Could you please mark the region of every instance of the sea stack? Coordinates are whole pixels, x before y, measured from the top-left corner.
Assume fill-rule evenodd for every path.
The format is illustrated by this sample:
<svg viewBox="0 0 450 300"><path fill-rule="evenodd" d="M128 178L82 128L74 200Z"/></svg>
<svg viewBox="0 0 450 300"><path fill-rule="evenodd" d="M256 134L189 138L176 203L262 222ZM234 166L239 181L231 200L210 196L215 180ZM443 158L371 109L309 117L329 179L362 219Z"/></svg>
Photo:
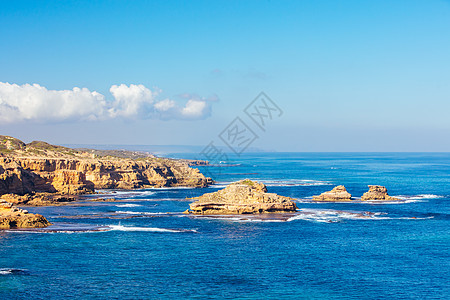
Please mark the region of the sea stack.
<svg viewBox="0 0 450 300"><path fill-rule="evenodd" d="M273 213L284 213L295 212L297 207L292 198L288 197L280 196L274 193L267 193L267 187L262 183L247 179L230 184L225 188L216 192L208 193L196 198L190 198L198 201L190 204L190 209L184 213L193 214L200 214L204 215L213 214L250 214Z"/></svg>
<svg viewBox="0 0 450 300"><path fill-rule="evenodd" d="M346 202L351 201L352 196L346 189L343 185L339 185L332 189L331 191L325 192L318 196L313 196L313 201L330 202Z"/></svg>
<svg viewBox="0 0 450 300"><path fill-rule="evenodd" d="M389 196L387 192L387 188L383 186L375 185L369 185L369 191L363 194L361 198L362 201L374 200L393 201L397 201L401 199Z"/></svg>

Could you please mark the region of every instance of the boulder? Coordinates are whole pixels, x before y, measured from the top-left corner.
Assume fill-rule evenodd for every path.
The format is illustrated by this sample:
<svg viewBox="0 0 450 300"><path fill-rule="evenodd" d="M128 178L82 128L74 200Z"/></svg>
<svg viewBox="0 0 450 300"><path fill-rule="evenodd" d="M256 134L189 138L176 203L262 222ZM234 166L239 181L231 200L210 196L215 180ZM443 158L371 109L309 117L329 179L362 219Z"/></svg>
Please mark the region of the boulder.
<svg viewBox="0 0 450 300"><path fill-rule="evenodd" d="M297 208L292 198L281 196L274 193L268 193L266 185L247 179L230 184L225 188L216 192L208 193L196 198L190 198L198 201L190 204L190 209L184 213L193 214L200 214L204 215L215 214L250 214L273 213L282 213L295 212Z"/></svg>
<svg viewBox="0 0 450 300"><path fill-rule="evenodd" d="M325 192L318 196L313 196L313 201L330 202L346 202L351 201L352 195L348 193L346 189L343 185L339 185L332 189L331 191Z"/></svg>

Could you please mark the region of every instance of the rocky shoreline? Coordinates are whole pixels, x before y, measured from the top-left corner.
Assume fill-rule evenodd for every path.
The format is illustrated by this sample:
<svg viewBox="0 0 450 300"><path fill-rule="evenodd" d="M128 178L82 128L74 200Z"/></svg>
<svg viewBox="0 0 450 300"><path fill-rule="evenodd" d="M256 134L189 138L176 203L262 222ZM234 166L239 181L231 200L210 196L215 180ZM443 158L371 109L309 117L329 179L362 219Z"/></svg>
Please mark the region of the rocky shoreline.
<svg viewBox="0 0 450 300"><path fill-rule="evenodd" d="M44 142L34 142L26 144L19 140L8 136L0 136L0 195L2 200L16 205L39 206L66 204L75 201L78 195L95 193L95 189L123 189L127 190L143 188L162 187L205 187L213 183L212 179L204 176L199 170L190 166L208 165L207 161L181 160L162 158L146 153L141 153L122 150L105 151L86 149L73 149L65 147L52 145ZM0 211L1 216L6 215L6 211ZM17 214L13 218L20 218ZM29 214L24 219L29 219Z"/></svg>
<svg viewBox="0 0 450 300"><path fill-rule="evenodd" d="M0 199L0 229L28 228L41 228L46 227L52 225L46 218L39 214L32 214L25 210L21 209L6 201L7 200Z"/></svg>
<svg viewBox="0 0 450 300"><path fill-rule="evenodd" d="M34 142L27 144L12 137L0 136L0 228L19 228L44 227L51 225L43 216L31 214L15 206L36 206L65 205L78 200L80 195L95 193L95 189L134 189L160 187L206 187L213 183L212 179L205 176L192 166L208 165L207 161L179 160L156 157L150 154L120 150L110 150L75 149L51 145L44 142ZM228 185L223 189L213 193L208 193L191 200L196 200L185 213L198 215L288 213L298 210L293 198L268 193L267 188L264 184L246 179ZM351 202L355 200L342 184L331 190L313 197L312 202ZM386 186L370 185L368 190L359 201L396 201L400 199L388 195Z"/></svg>

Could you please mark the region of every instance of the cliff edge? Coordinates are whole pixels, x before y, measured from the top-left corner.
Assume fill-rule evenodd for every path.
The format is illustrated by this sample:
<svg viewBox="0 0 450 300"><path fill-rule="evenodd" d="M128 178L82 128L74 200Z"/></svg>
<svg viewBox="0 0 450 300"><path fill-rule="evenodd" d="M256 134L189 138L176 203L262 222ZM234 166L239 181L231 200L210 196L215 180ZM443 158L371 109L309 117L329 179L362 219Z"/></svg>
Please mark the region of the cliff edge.
<svg viewBox="0 0 450 300"><path fill-rule="evenodd" d="M44 142L33 142L28 145L15 138L0 135L0 195L7 194L23 195L33 193L57 193L67 195L75 195L91 193L96 189L128 189L158 187L174 187L178 186L191 187L205 187L212 183L211 178L207 178L196 169L189 166L202 164L202 162L161 158L145 153L126 151L106 151L83 149L83 150L51 145Z"/></svg>

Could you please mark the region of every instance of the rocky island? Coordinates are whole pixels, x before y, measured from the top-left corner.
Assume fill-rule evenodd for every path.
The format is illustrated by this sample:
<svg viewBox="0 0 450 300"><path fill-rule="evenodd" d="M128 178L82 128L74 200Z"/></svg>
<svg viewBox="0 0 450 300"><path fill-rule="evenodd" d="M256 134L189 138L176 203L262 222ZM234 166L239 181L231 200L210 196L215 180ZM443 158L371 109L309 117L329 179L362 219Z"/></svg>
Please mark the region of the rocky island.
<svg viewBox="0 0 450 300"><path fill-rule="evenodd" d="M274 193L268 193L267 188L264 184L246 179L230 184L225 188L216 192L206 194L192 199L197 201L191 204L189 209L184 213L191 214L199 214L203 215L216 214L250 214L273 213L280 213L295 212L297 207L292 198L281 196Z"/></svg>
<svg viewBox="0 0 450 300"><path fill-rule="evenodd" d="M211 178L206 177L190 165L201 165L207 163L202 161L179 160L156 157L147 153L117 150L110 151L87 149L75 149L53 145L40 141L27 144L17 139L7 136L0 136L0 195L3 200L19 205L48 205L74 201L77 195L94 193L96 189L131 189L157 187L205 187L213 183Z"/></svg>
<svg viewBox="0 0 450 300"><path fill-rule="evenodd" d="M393 197L389 196L387 192L387 188L383 186L375 185L369 185L369 191L363 194L361 198L362 201L376 200L389 201L399 201L400 199Z"/></svg>
<svg viewBox="0 0 450 300"><path fill-rule="evenodd" d="M325 192L318 196L313 196L313 201L326 202L347 202L352 200L352 196L346 189L343 185L339 185L332 189L331 191Z"/></svg>
<svg viewBox="0 0 450 300"><path fill-rule="evenodd" d="M343 185L339 185L334 188L330 191L325 192L317 196L313 196L313 201L322 202L348 202L353 201L352 196L346 189ZM375 185L369 185L369 191L363 194L361 201L379 200L382 201L399 201L400 199L393 197L389 196L387 192L387 188L383 186Z"/></svg>

